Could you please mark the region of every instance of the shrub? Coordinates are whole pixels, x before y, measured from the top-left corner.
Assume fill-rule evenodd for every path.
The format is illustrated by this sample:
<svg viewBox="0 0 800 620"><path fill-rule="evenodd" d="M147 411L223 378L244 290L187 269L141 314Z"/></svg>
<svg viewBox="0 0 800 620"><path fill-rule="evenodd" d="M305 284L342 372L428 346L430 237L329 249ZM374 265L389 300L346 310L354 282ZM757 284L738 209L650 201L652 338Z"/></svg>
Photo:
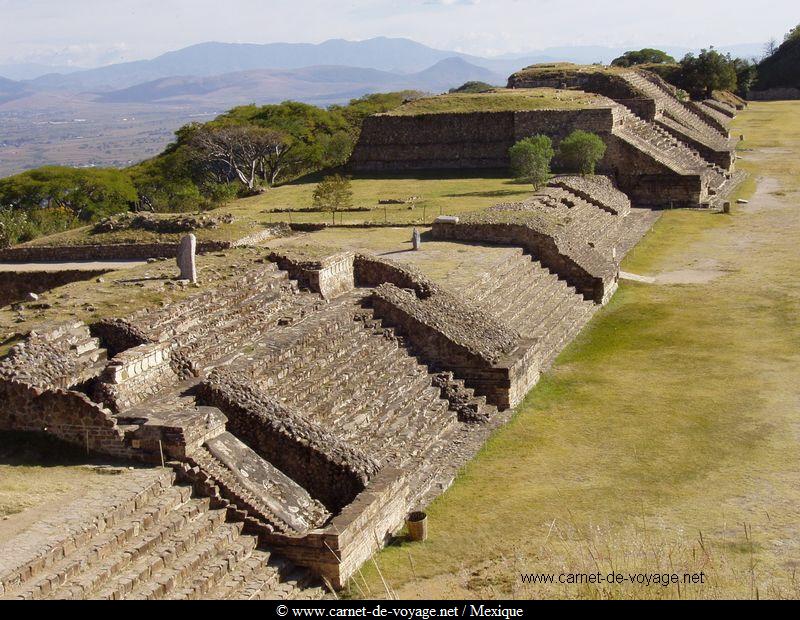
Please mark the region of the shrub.
<svg viewBox="0 0 800 620"><path fill-rule="evenodd" d="M509 149L512 173L516 179L531 183L536 189L547 181L550 176L550 165L555 154L551 139L543 135L535 135L521 140Z"/></svg>
<svg viewBox="0 0 800 620"><path fill-rule="evenodd" d="M569 171L584 174L594 174L596 165L605 155L606 145L598 135L580 130L575 130L561 142L559 149L559 158L563 166Z"/></svg>

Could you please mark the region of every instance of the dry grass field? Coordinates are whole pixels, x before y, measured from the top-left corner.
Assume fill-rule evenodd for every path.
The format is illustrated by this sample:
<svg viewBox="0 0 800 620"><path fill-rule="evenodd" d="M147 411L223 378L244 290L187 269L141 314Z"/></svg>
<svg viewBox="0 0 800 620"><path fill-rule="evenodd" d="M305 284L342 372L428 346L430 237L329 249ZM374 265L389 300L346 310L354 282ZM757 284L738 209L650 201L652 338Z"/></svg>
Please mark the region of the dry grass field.
<svg viewBox="0 0 800 620"><path fill-rule="evenodd" d="M800 449L800 292L797 241L800 236L800 103L755 103L738 118L732 132L744 135L741 165L755 176L739 193L751 203L735 207L731 216L701 211L668 211L623 265L626 271L649 275L679 272L691 284L653 285L626 282L522 404L511 424L499 430L448 491L429 508L431 538L425 543L397 543L380 554L351 585L350 595L407 597L630 598L800 598ZM520 574L611 573L703 573L703 584L525 584Z"/></svg>
<svg viewBox="0 0 800 620"><path fill-rule="evenodd" d="M352 179L353 206L361 210L335 213L336 224L360 224L364 223L410 225L432 222L438 215L455 215L488 207L501 201L521 200L532 192L529 185L511 180L505 172L480 171L475 173L455 173L444 177L422 172L418 174L377 176L361 175ZM333 215L329 212L308 211L312 206L312 196L320 177L312 175L292 183L274 188L254 197L237 200L222 208L207 212L211 216L226 213L234 214L234 223L216 228L197 230L198 240L227 240L238 239L276 222L311 223L332 223ZM30 245L73 245L119 243L177 242L181 235L160 234L142 230L122 230L109 233L93 234L90 225L33 240ZM398 202L391 204L378 204L388 200ZM413 198L409 204L403 202Z"/></svg>

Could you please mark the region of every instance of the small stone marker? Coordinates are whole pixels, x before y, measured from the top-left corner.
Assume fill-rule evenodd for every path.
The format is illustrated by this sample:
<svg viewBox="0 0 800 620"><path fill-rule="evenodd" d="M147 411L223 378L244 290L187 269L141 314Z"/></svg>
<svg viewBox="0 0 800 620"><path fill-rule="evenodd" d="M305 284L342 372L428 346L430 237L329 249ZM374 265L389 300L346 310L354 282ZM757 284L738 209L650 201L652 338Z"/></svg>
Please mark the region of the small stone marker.
<svg viewBox="0 0 800 620"><path fill-rule="evenodd" d="M737 202L737 204L749 204L749 201L744 199L738 199Z"/></svg>
<svg viewBox="0 0 800 620"><path fill-rule="evenodd" d="M723 210L722 208L723 213L728 214L731 212L731 204L728 200L723 203Z"/></svg>
<svg viewBox="0 0 800 620"><path fill-rule="evenodd" d="M420 250L421 246L421 237L419 232L415 226L412 235L412 241L413 249L416 251Z"/></svg>
<svg viewBox="0 0 800 620"><path fill-rule="evenodd" d="M437 217L435 221L437 223L458 224L460 219L456 216L442 216Z"/></svg>
<svg viewBox="0 0 800 620"><path fill-rule="evenodd" d="M196 238L194 234L189 234L182 238L179 245L177 257L177 264L180 270L180 280L187 280L191 283L196 283L197 279L195 255L196 253Z"/></svg>

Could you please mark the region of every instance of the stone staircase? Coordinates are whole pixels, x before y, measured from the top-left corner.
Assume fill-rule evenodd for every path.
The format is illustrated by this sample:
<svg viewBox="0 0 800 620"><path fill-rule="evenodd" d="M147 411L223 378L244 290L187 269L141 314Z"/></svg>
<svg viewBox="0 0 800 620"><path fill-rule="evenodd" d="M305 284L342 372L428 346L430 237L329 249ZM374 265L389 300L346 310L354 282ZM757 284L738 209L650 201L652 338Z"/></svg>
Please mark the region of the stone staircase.
<svg viewBox="0 0 800 620"><path fill-rule="evenodd" d="M255 383L287 406L323 425L339 438L371 455L384 466L400 467L419 456L434 445L440 437L453 429L458 421L438 387L433 386L433 373L408 351L403 341L394 332L372 316L372 311L360 305L364 292L356 292L340 299L296 325L276 331L265 342L255 345L262 350L245 360L249 366L258 368L253 374Z"/></svg>
<svg viewBox="0 0 800 620"><path fill-rule="evenodd" d="M284 599L300 595L321 597L324 593L318 588L305 589L311 582L310 574L272 557L269 552L258 548L258 538L243 533L243 523L227 521L228 510L212 507L210 499L193 496L191 487L168 483L154 485L105 523L105 529L95 528L74 539L62 556L39 562L11 587L6 586L2 599L130 599L199 598L211 597Z"/></svg>
<svg viewBox="0 0 800 620"><path fill-rule="evenodd" d="M636 71L621 73L622 78L632 86L657 101L659 105L663 108L664 114L686 127L702 134L707 139L724 146L727 142L727 138L674 97L674 95Z"/></svg>
<svg viewBox="0 0 800 620"><path fill-rule="evenodd" d="M638 117L626 109L622 114L623 124L614 131L629 140L658 161L681 174L699 174L707 179L709 187L714 190L722 186L728 177L725 171L720 167L710 163L701 157L698 152L690 148L663 129Z"/></svg>
<svg viewBox="0 0 800 620"><path fill-rule="evenodd" d="M536 346L543 369L547 368L567 343L588 323L597 307L593 302L585 300L576 290L519 249L501 265L471 285L463 292L476 304L484 304L490 312L516 329L525 337L538 339Z"/></svg>

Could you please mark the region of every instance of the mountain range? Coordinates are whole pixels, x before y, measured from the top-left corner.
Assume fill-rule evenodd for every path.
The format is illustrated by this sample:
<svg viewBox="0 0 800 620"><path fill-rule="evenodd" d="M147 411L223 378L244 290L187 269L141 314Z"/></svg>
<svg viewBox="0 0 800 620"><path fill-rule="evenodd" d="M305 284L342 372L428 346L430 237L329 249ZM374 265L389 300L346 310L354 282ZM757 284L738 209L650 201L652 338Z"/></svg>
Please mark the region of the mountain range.
<svg viewBox="0 0 800 620"><path fill-rule="evenodd" d="M208 77L266 69L288 71L321 66L344 66L400 74L419 73L445 59L458 58L471 65L505 76L525 65L540 62L568 61L580 63L607 62L625 52L625 48L592 46L554 47L527 54L488 58L432 48L408 39L379 37L362 41L329 40L319 44L287 43L251 44L206 42L169 52L152 59L114 64L98 68L81 70L58 68L43 74L44 68L39 65L0 65L0 76L23 81L36 90L110 92L157 80L179 76ZM745 45L719 49L744 57L760 53L760 45ZM692 50L667 46L665 50L677 58Z"/></svg>
<svg viewBox="0 0 800 620"><path fill-rule="evenodd" d="M608 62L626 49L594 46L551 48L528 54L488 58L434 48L406 39L380 37L363 41L330 40L319 44L286 43L250 44L207 42L166 53L152 59L120 63L89 69L22 64L0 65L0 154L0 176L43 164L88 165L124 165L160 151L170 140L176 128L195 119L208 119L236 105L274 103L291 99L323 106L347 101L372 92L415 90L437 93L473 80L503 86L509 74L527 65L542 62L569 61L579 63ZM740 56L758 52L760 46L741 46L730 51ZM665 50L677 57L688 51L669 47Z"/></svg>

